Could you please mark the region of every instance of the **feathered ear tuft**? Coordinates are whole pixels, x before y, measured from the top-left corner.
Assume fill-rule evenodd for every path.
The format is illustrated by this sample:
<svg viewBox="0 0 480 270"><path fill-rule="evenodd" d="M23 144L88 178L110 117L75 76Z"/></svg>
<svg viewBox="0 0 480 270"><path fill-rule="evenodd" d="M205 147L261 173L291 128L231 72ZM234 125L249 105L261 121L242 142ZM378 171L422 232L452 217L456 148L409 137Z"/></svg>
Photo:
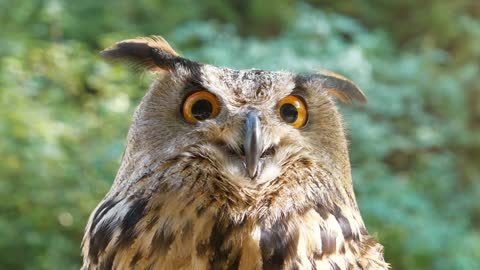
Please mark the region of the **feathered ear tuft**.
<svg viewBox="0 0 480 270"><path fill-rule="evenodd" d="M152 36L150 37L142 37L121 41L102 51L100 54L104 59L112 61L120 61L127 62L134 65L134 67L142 70L146 69L152 72L158 72L173 69L180 58L178 54L168 43L162 36Z"/></svg>
<svg viewBox="0 0 480 270"><path fill-rule="evenodd" d="M348 79L342 76L327 70L323 70L318 73L313 75L309 78L314 81L315 84L319 84L320 87L325 90L331 95L337 97L341 101L345 103L351 103L354 101L359 102L363 104L367 103L367 98L360 88Z"/></svg>

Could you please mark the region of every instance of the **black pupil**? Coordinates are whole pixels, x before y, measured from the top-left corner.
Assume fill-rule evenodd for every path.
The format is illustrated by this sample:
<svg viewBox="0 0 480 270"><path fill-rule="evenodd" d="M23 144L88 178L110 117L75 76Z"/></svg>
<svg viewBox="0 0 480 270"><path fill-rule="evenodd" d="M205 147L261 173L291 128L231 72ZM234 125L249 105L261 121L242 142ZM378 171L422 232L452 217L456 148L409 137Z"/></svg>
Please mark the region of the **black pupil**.
<svg viewBox="0 0 480 270"><path fill-rule="evenodd" d="M213 109L212 105L208 100L204 99L201 99L196 102L193 105L191 109L192 115L198 120L204 120L208 119L211 115L213 111Z"/></svg>
<svg viewBox="0 0 480 270"><path fill-rule="evenodd" d="M297 120L298 116L298 112L295 106L289 103L285 104L283 104L280 109L280 114L283 120L288 123L293 123Z"/></svg>

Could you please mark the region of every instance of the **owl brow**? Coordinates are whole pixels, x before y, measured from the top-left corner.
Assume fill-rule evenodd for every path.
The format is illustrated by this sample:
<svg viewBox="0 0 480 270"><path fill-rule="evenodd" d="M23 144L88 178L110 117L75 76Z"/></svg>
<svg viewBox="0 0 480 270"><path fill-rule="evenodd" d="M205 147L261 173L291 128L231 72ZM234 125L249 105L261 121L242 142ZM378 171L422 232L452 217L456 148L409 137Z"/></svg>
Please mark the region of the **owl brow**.
<svg viewBox="0 0 480 270"><path fill-rule="evenodd" d="M306 80L304 76L300 75L296 75L294 79L295 86L294 87L291 92L291 95L299 95L304 97L308 97L309 95L309 91L308 93L307 88L304 83L305 83Z"/></svg>
<svg viewBox="0 0 480 270"><path fill-rule="evenodd" d="M306 88L304 87L295 86L292 90L290 94L290 95L294 95L299 96L306 98L310 95L309 94Z"/></svg>
<svg viewBox="0 0 480 270"><path fill-rule="evenodd" d="M180 57L176 57L174 64L175 68L175 64L180 66L189 71L190 72L189 76L188 81L193 84L197 84L201 85L203 80L202 78L202 74L201 70L203 64L184 58ZM177 68L172 69L174 70Z"/></svg>
<svg viewBox="0 0 480 270"><path fill-rule="evenodd" d="M186 85L183 87L182 91L182 95L186 96L187 95L200 90L206 90L210 91L201 83L201 80L192 79L188 81L187 81Z"/></svg>

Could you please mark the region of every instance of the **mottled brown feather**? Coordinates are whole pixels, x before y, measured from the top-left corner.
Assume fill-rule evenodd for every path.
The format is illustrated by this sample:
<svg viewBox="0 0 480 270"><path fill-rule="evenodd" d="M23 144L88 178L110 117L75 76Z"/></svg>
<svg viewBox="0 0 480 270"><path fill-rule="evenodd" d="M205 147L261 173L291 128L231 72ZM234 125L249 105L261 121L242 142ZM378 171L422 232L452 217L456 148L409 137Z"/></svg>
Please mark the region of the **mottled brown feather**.
<svg viewBox="0 0 480 270"><path fill-rule="evenodd" d="M367 103L367 99L365 95L361 89L354 83L350 80L340 75L330 71L325 70L321 70L319 73L320 80L322 80L322 86L327 90L329 94L339 98L342 102L346 103L350 103L354 100L363 104Z"/></svg>
<svg viewBox="0 0 480 270"><path fill-rule="evenodd" d="M366 230L356 202L353 190L347 144L343 122L331 95L337 96L343 101L366 101L365 95L352 82L337 74L329 73L306 75L258 70L232 70L199 63L180 57L162 37L151 37L122 41L101 53L106 58L133 62L153 71L169 71L157 78L138 106L129 132L127 146L121 165L111 189L89 218L82 243L83 269L295 269L367 269L378 270L389 269L383 258L383 248ZM247 113L254 110L258 113L262 132L261 140L264 146L261 166L256 176L250 178L245 169L243 143ZM200 90L210 91L222 106L217 117L193 124L183 120L181 112L182 102L189 93ZM275 111L278 101L291 94L300 95L307 104L309 121L305 127L296 129L281 120Z"/></svg>
<svg viewBox="0 0 480 270"><path fill-rule="evenodd" d="M105 59L112 61L123 61L131 64L138 69L145 69L156 72L172 68L172 60L179 56L177 52L173 49L163 37L159 36L152 36L148 37L140 37L133 39L123 40L104 50L99 54Z"/></svg>

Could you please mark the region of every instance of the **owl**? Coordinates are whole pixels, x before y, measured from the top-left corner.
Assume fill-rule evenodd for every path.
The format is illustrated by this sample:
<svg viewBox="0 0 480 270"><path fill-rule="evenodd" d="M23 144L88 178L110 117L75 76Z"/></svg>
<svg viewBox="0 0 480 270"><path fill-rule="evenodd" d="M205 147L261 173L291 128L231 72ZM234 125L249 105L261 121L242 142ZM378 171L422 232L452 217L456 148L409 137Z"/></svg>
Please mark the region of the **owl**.
<svg viewBox="0 0 480 270"><path fill-rule="evenodd" d="M179 55L162 37L154 36L121 41L100 53L106 59L127 62L155 74L155 80L136 109L121 164L111 189L90 216L82 243L83 269L330 269L389 269L383 258L383 247L367 232L355 199L344 126L334 100L366 102L365 96L355 84L341 76L328 71L302 75L283 71L235 70L192 61Z"/></svg>

